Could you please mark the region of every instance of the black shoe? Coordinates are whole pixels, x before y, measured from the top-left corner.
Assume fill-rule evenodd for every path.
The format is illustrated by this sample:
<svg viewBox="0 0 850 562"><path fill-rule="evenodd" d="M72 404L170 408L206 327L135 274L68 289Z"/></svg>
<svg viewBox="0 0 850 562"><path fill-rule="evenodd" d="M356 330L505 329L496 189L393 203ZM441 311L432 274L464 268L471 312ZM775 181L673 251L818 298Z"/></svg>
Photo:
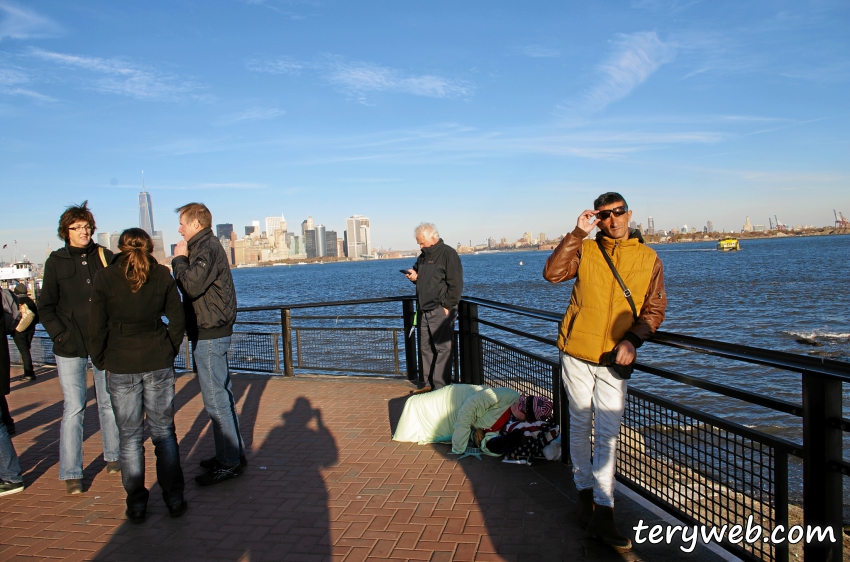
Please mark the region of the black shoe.
<svg viewBox="0 0 850 562"><path fill-rule="evenodd" d="M168 505L169 513L172 518L178 518L185 514L188 509L188 503L184 500L179 504L173 507Z"/></svg>
<svg viewBox="0 0 850 562"><path fill-rule="evenodd" d="M132 510L128 508L125 513L128 519L131 523L138 524L142 523L146 517L146 509L136 509Z"/></svg>
<svg viewBox="0 0 850 562"><path fill-rule="evenodd" d="M216 456L208 459L202 460L199 464L200 467L206 470L210 470L219 465ZM244 454L240 456L240 466L243 470L248 464L247 460Z"/></svg>
<svg viewBox="0 0 850 562"><path fill-rule="evenodd" d="M236 478L242 474L242 468L241 464L230 467L224 467L217 463L215 467L204 473L195 477L195 482L202 486L208 486L218 484L231 479Z"/></svg>
<svg viewBox="0 0 850 562"><path fill-rule="evenodd" d="M25 486L23 482L13 482L2 480L0 480L0 496L11 495L20 492L24 490Z"/></svg>
<svg viewBox="0 0 850 562"><path fill-rule="evenodd" d="M576 513L576 520L579 526L583 529L587 528L592 518L594 509L593 494L593 488L588 488L579 491L579 504Z"/></svg>
<svg viewBox="0 0 850 562"><path fill-rule="evenodd" d="M630 539L620 534L615 525L613 508L599 505L594 502L593 513L587 528L587 533L594 537L598 538L615 548L618 552L623 553L631 551L632 547L632 543Z"/></svg>

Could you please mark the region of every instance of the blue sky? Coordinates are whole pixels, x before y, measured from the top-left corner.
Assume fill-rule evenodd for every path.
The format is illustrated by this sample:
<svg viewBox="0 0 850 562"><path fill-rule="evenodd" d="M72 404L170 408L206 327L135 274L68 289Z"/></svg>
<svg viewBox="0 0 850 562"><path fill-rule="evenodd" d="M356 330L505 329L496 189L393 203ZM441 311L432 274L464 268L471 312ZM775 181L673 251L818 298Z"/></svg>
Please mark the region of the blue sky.
<svg viewBox="0 0 850 562"><path fill-rule="evenodd" d="M787 224L831 224L833 207L850 216L849 108L850 58L850 4L844 2L638 0L631 2L442 2L182 1L133 3L0 0L0 184L3 205L0 242L10 246L0 257L11 259L12 240L35 261L42 261L46 247L57 248L56 222L65 205L89 199L102 233L138 225L137 197L143 169L157 224L170 244L178 240L175 207L196 199L208 204L216 222L232 222L240 232L249 221L283 213L293 230L308 216L341 234L347 215L369 215L376 247L413 248L412 228L421 221L435 221L446 242L482 243L487 237L516 239L526 230L551 236L571 230L579 213L601 192L615 190L625 194L640 223L653 215L657 228L712 223L718 228L739 229L747 215L759 225L775 214Z"/></svg>

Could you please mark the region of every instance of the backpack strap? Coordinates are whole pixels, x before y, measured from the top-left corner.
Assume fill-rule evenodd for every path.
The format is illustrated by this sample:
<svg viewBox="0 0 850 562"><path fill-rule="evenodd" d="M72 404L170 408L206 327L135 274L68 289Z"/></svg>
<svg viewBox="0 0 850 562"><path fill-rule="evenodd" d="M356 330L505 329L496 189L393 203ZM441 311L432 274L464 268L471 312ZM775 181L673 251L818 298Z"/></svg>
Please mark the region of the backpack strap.
<svg viewBox="0 0 850 562"><path fill-rule="evenodd" d="M105 256L104 248L100 246L98 248L98 254L100 258L102 264L105 269L108 265L108 263Z"/></svg>

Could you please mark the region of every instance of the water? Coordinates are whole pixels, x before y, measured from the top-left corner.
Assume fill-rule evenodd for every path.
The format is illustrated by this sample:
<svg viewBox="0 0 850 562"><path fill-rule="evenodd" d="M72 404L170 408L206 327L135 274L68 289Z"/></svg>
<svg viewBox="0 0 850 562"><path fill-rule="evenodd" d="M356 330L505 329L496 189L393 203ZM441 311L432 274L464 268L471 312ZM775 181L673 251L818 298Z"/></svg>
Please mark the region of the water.
<svg viewBox="0 0 850 562"><path fill-rule="evenodd" d="M847 313L850 235L799 238L743 240L740 252L719 253L712 242L653 246L664 263L669 305L663 331L850 362L850 317ZM415 288L398 270L414 264L412 259L274 267L233 270L240 306L260 306L412 294ZM465 294L562 314L569 300L572 283L550 284L540 275L549 252L533 251L463 255ZM801 403L800 375L648 344L639 350L640 361L795 403ZM768 433L801 443L801 419L636 372L630 384ZM481 316L552 339L558 334L556 324L481 309ZM556 360L556 349L484 327L481 331ZM400 314L399 303L362 308L315 310L310 314ZM276 321L271 313L251 316Z"/></svg>

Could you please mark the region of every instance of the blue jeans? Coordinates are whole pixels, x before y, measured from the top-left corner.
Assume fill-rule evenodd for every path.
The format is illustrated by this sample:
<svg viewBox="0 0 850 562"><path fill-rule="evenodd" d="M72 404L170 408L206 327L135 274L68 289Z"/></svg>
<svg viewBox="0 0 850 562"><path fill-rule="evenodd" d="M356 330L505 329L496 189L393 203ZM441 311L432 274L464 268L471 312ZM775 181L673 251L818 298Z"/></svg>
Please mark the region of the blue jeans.
<svg viewBox="0 0 850 562"><path fill-rule="evenodd" d="M145 510L150 492L145 487L144 432L144 420L146 419L155 453L157 478L161 488L166 505L173 509L183 502L184 481L174 423L174 387L175 375L173 367L150 372L131 374L109 373L107 379L108 392L111 397L120 436L120 460L123 485L127 494L127 507L132 510Z"/></svg>
<svg viewBox="0 0 850 562"><path fill-rule="evenodd" d="M23 482L21 469L18 458L5 424L0 423L0 480L17 483Z"/></svg>
<svg viewBox="0 0 850 562"><path fill-rule="evenodd" d="M216 459L224 466L231 467L239 464L240 458L244 453L244 443L241 436L238 417L236 411L227 361L227 353L230 346L231 336L208 340L200 340L193 344L193 357L197 372L203 400L206 410L212 421L216 455Z"/></svg>
<svg viewBox="0 0 850 562"><path fill-rule="evenodd" d="M63 415L60 430L60 461L59 480L83 479L83 454L82 450L84 433L83 427L86 404L87 384L86 370L87 358L68 358L56 356L58 376L64 399ZM100 421L104 459L108 462L117 461L119 457L119 435L110 398L106 387L105 372L93 366L93 374Z"/></svg>

